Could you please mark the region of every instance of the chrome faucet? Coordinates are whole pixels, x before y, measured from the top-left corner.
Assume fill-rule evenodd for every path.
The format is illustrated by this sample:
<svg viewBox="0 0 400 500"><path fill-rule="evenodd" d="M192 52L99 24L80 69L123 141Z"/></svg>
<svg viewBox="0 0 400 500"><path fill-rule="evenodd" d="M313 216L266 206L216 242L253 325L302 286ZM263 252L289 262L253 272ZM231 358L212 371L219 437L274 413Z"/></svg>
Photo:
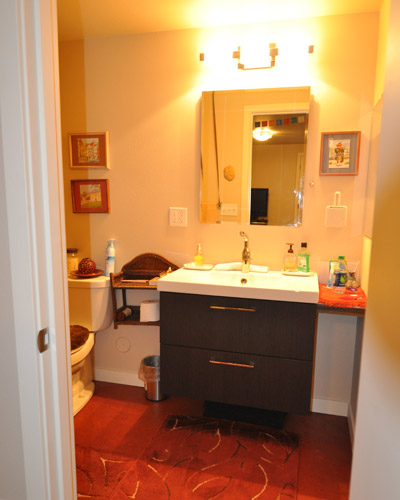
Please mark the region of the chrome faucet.
<svg viewBox="0 0 400 500"><path fill-rule="evenodd" d="M242 253L242 262L241 271L244 273L248 273L250 270L250 262L251 258L250 254L250 250L248 247L248 238L245 232L241 231L240 236L244 238L244 247Z"/></svg>

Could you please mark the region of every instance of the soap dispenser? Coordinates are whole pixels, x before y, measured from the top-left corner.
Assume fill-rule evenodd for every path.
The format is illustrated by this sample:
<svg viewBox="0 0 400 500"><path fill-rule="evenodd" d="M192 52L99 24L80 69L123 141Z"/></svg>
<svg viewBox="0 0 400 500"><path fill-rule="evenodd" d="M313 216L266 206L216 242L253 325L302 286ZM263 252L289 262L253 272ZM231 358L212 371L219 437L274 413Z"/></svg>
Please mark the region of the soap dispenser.
<svg viewBox="0 0 400 500"><path fill-rule="evenodd" d="M108 241L108 245L106 249L106 256L107 254L105 265L105 276L110 276L110 273L114 273L115 271L115 239L111 239Z"/></svg>
<svg viewBox="0 0 400 500"><path fill-rule="evenodd" d="M297 271L297 260L298 262L297 256L294 252L292 247L295 244L291 243L287 243L289 246L288 252L285 254L284 259L284 265L283 270L286 271L293 272Z"/></svg>
<svg viewBox="0 0 400 500"><path fill-rule="evenodd" d="M204 265L204 258L202 254L201 244L199 242L197 246L197 251L195 256L194 258L194 262L195 266L199 266L200 267Z"/></svg>

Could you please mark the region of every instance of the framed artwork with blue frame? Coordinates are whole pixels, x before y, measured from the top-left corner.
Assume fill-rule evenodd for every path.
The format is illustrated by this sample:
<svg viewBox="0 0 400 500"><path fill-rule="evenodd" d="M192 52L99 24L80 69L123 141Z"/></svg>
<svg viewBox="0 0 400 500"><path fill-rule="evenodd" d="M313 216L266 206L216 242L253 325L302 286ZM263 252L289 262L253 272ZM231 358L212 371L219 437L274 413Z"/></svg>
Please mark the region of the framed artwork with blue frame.
<svg viewBox="0 0 400 500"><path fill-rule="evenodd" d="M351 132L340 132L322 133L321 142L320 171L320 175L358 175L360 147L360 141L361 131L353 131Z"/></svg>

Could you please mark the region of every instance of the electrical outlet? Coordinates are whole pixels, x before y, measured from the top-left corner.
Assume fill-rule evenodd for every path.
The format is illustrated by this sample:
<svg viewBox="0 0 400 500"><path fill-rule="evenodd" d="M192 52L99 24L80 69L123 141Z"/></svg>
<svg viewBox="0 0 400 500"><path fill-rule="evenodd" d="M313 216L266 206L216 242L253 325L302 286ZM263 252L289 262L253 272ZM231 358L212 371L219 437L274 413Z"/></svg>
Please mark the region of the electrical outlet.
<svg viewBox="0 0 400 500"><path fill-rule="evenodd" d="M172 226L187 226L187 208L177 207L170 207L169 210L169 225Z"/></svg>

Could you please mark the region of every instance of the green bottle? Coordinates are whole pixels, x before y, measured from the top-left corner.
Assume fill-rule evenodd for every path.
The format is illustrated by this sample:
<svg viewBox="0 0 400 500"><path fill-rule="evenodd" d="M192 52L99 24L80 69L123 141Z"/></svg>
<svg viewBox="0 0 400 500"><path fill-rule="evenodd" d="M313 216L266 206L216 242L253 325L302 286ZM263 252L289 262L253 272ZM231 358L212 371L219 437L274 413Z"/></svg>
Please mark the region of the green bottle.
<svg viewBox="0 0 400 500"><path fill-rule="evenodd" d="M301 248L297 256L298 257L297 270L301 272L310 272L310 255L307 249L307 245L306 241L301 243Z"/></svg>

